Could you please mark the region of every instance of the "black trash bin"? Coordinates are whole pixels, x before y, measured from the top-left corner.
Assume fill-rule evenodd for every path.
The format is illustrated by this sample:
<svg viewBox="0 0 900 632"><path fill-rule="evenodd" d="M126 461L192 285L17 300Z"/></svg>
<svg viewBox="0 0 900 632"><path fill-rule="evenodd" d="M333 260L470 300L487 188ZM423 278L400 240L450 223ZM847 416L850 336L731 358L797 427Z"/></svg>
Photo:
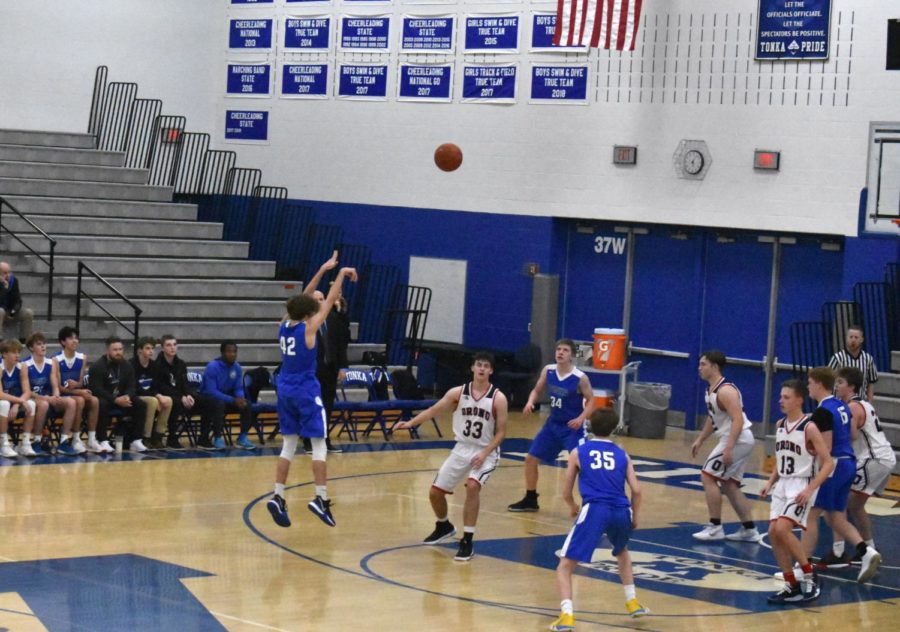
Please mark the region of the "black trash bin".
<svg viewBox="0 0 900 632"><path fill-rule="evenodd" d="M667 416L671 394L671 385L667 384L648 382L636 382L628 385L626 404L626 413L628 420L628 435L637 438L660 439L665 438Z"/></svg>

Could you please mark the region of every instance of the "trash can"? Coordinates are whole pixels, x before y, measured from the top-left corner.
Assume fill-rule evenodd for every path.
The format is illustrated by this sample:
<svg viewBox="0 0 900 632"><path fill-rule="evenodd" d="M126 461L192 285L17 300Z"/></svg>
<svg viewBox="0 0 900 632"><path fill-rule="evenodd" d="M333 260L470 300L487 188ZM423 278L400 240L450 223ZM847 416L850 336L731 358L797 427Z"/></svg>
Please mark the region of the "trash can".
<svg viewBox="0 0 900 632"><path fill-rule="evenodd" d="M636 382L628 385L626 404L626 412L628 420L628 435L636 438L665 439L667 415L671 396L671 385L662 383L642 382Z"/></svg>

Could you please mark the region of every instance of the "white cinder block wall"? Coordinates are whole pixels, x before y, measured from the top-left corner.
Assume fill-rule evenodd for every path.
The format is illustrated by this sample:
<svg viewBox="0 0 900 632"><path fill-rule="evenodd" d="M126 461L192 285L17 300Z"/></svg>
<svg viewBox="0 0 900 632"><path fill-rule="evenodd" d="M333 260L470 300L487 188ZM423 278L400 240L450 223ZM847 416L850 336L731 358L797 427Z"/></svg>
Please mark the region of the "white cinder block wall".
<svg viewBox="0 0 900 632"><path fill-rule="evenodd" d="M102 62L110 66L110 79L138 81L142 95L163 98L165 113L187 115L190 130L212 132L216 148L221 148L226 107L270 109L270 143L261 146L229 145L239 152L239 165L263 169L265 184L287 186L293 198L431 208L855 235L860 189L866 185L869 122L900 120L900 72L884 71L887 20L898 16L896 3L883 0L833 0L830 59L825 62L754 62L756 0L645 0L639 43L634 53L591 51L588 106L535 105L528 102L532 61L580 61L584 56L528 53L532 11L553 11L554 3L523 0L499 3L458 0L443 4L417 4L400 0L371 7L335 0L328 4L276 3L265 8L244 8L223 0L116 0L19 2L0 0L0 119L3 127L85 129L93 68ZM287 56L277 48L267 57L276 64L273 96L261 100L225 97L226 61L247 58L227 50L228 17L384 13L394 14L387 102L347 102L331 98L315 102L276 97L283 60L328 59L333 78L337 62L379 60L382 56L330 52L323 56ZM449 14L458 15L453 102L447 105L397 102L396 75L399 60L425 61L436 57L398 55L400 15ZM519 55L466 56L461 53L460 24L467 13L513 12L522 16ZM519 102L510 106L466 104L460 101L462 64L467 57L480 62L515 61L519 66ZM704 181L678 179L672 158L680 139L700 139L707 142L714 162ZM449 175L432 166L433 148L447 140L461 145L466 157L462 169ZM757 173L751 168L754 148L782 150L781 173ZM638 145L639 163L635 168L613 166L611 157L614 144Z"/></svg>

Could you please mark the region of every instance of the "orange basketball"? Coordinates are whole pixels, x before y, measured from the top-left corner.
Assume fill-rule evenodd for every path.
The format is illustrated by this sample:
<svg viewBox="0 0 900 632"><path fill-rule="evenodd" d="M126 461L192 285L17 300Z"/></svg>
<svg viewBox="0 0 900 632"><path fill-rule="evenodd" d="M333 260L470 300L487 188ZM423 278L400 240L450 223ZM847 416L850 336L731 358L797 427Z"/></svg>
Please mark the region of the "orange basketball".
<svg viewBox="0 0 900 632"><path fill-rule="evenodd" d="M448 172L456 170L462 163L463 157L461 149L456 145L452 143L444 143L435 149L434 157L434 161L437 167L443 171Z"/></svg>

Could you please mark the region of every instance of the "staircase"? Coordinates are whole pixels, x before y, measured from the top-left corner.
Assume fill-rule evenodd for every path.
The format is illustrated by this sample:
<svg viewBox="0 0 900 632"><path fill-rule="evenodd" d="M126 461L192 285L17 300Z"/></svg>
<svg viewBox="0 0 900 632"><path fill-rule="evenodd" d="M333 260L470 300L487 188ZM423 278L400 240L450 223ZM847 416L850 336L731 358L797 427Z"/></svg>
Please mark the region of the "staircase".
<svg viewBox="0 0 900 632"><path fill-rule="evenodd" d="M170 333L179 339L179 354L190 366L201 367L219 355L219 342L230 338L239 344L239 360L243 366L273 366L281 360L275 337L286 299L301 288L301 282L275 280L275 261L249 261L249 242L222 241L223 224L197 221L197 206L172 203L173 188L147 185L149 170L124 168L125 153L95 150L93 135L55 132L0 130L0 195L28 219L57 240L55 263L53 321L47 319L48 267L9 234L10 230L40 254L47 253L47 241L28 224L4 208L0 236L0 257L8 261L20 283L24 304L35 312L35 330L47 333L52 350L58 328L74 324L78 261L83 261L141 308L140 334L158 337ZM131 333L104 313L104 309L132 326L134 311L101 284L86 275L83 287L104 308L82 299L81 348L93 360L105 351L103 340L113 333L130 343ZM351 364L360 362L364 351L383 351L384 345L353 343L348 353Z"/></svg>
<svg viewBox="0 0 900 632"><path fill-rule="evenodd" d="M875 385L875 395L872 403L875 408L886 436L894 448L898 463L895 467L894 474L900 475L900 351L891 351L891 372L879 372L878 381Z"/></svg>

